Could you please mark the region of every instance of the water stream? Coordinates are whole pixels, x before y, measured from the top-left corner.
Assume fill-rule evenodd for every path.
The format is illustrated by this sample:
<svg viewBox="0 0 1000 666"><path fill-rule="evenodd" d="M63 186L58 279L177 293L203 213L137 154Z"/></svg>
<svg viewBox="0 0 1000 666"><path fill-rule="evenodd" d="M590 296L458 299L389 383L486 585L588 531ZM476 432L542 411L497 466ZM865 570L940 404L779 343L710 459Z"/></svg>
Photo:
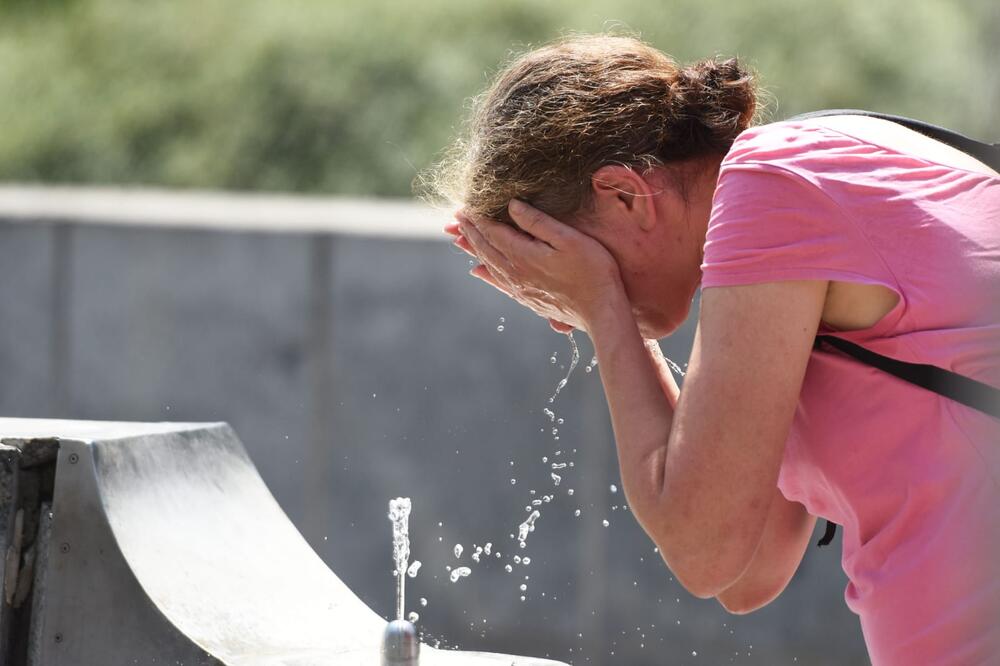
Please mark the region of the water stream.
<svg viewBox="0 0 1000 666"><path fill-rule="evenodd" d="M389 501L388 517L392 524L393 546L393 555L395 566L394 575L396 579L396 618L400 620L404 619L405 599L405 580L408 569L408 561L410 553L410 545L408 531L408 521L412 506L410 498L401 497Z"/></svg>

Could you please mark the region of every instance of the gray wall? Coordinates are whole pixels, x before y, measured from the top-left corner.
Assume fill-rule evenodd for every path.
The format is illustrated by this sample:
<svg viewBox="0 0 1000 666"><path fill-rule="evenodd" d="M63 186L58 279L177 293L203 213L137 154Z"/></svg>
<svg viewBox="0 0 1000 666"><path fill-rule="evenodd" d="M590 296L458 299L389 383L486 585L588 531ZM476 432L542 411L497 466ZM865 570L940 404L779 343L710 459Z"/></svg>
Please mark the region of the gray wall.
<svg viewBox="0 0 1000 666"><path fill-rule="evenodd" d="M543 410L568 361L569 344L537 318L466 275L467 260L446 243L297 234L227 232L0 221L0 414L7 416L137 420L226 420L234 426L279 502L320 555L369 605L388 616L393 601L386 501L399 494L413 497L413 553L425 566L408 588L409 608L420 612L422 629L450 645L546 655L580 664L795 663L829 665L866 662L858 621L844 606L838 539L830 549L811 549L787 592L770 607L745 617L728 616L715 602L693 599L675 582L609 484L619 484L609 423L598 376L582 369L592 355L588 339L578 334L583 359L553 408L565 422L555 443ZM554 493L524 551L533 561L509 574L503 570L531 491ZM556 490L541 459L558 448L575 464ZM662 345L669 356L683 365L690 350L693 321ZM458 564L451 551L462 542L473 575L452 585L444 567ZM490 542L505 555L477 566L469 559L472 544ZM525 574L530 576L526 602L518 599Z"/></svg>

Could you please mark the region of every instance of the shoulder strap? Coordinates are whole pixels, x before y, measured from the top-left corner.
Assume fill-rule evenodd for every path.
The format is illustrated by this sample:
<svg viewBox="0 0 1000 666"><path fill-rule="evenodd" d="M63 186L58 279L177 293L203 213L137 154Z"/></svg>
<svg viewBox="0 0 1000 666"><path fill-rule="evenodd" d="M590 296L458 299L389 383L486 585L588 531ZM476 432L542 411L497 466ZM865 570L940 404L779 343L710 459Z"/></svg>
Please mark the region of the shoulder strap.
<svg viewBox="0 0 1000 666"><path fill-rule="evenodd" d="M986 164L995 170L1000 171L1000 143L990 144L973 139L954 131L939 126L905 117L857 109L831 109L804 113L793 117L788 120L797 120L838 115L855 115L872 117L890 121L898 124L942 142L967 154Z"/></svg>
<svg viewBox="0 0 1000 666"><path fill-rule="evenodd" d="M910 383L937 393L994 417L1000 420L1000 389L965 376L931 365L909 363L881 355L846 340L828 335L817 336L814 347L818 348L825 343L843 352L868 365L878 368Z"/></svg>

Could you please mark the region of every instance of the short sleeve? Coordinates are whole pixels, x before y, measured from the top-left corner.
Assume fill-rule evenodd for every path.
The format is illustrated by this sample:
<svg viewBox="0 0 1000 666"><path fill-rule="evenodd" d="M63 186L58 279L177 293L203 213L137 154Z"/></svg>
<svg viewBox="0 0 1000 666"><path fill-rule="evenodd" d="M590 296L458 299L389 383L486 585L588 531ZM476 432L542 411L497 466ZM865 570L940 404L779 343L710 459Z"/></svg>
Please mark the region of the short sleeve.
<svg viewBox="0 0 1000 666"><path fill-rule="evenodd" d="M842 208L816 184L799 174L783 168L759 163L723 164L718 181L707 231L702 268L702 287L728 286L777 281L818 279L878 283L892 282L878 256L858 226Z"/></svg>

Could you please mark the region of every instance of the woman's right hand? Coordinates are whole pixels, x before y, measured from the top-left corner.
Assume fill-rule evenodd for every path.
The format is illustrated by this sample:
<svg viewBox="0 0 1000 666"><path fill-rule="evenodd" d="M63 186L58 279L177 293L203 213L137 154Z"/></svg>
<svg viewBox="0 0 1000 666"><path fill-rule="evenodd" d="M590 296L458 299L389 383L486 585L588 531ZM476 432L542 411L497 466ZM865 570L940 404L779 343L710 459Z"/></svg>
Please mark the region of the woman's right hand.
<svg viewBox="0 0 1000 666"><path fill-rule="evenodd" d="M471 274L482 279L513 299L547 320L551 328L558 333L567 334L580 327L569 322L574 319L571 314L561 310L544 292L525 290L520 290L516 293L506 287L501 281L496 279L485 265L479 264L472 269ZM454 237L453 245L465 252L475 259L479 259L476 253L462 233L458 221L445 225L444 231Z"/></svg>

